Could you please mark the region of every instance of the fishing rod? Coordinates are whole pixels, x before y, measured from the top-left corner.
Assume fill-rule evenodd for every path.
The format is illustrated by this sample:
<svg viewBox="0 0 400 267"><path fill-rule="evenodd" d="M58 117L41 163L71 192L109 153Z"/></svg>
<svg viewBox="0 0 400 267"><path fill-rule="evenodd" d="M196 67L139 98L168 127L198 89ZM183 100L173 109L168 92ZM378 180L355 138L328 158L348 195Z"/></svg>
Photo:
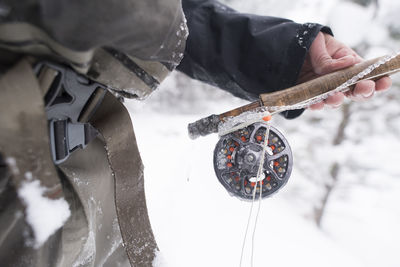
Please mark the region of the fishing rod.
<svg viewBox="0 0 400 267"><path fill-rule="evenodd" d="M356 83L365 80L377 80L383 77L392 75L400 71L400 53L396 54L375 58L338 71L327 74L301 84L279 91L260 95L258 100L232 110L217 115L213 114L188 125L189 136L193 139L213 133L219 133L220 138L214 150L214 167L217 178L230 194L245 200L251 200L254 190L261 193L263 198L270 196L275 193L286 184L290 176L293 164L293 156L288 141L277 129L269 124L272 115L288 110L306 108L313 104L317 103L338 92L345 92L353 89Z"/></svg>

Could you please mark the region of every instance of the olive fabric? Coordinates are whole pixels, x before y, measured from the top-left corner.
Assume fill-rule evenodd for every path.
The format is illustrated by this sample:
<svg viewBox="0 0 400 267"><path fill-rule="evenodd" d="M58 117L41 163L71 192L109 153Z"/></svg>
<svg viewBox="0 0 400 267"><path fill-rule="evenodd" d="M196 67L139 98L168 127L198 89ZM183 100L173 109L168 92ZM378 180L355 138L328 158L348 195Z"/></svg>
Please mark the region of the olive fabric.
<svg viewBox="0 0 400 267"><path fill-rule="evenodd" d="M0 81L0 137L0 148L1 154L0 173L0 260L3 266L31 266L35 267L72 266L151 266L157 248L148 218L144 192L143 169L129 115L122 103L109 93L94 115L93 122L102 134L88 145L85 150L77 150L56 169L51 159L44 107L40 84L27 60L23 59L1 76ZM43 197L53 199L63 196L68 203L71 214L65 224L53 234L39 247L35 246L35 233L27 221L26 204L18 193L22 184L39 180L41 186L45 189ZM122 156L124 160L118 160Z"/></svg>
<svg viewBox="0 0 400 267"><path fill-rule="evenodd" d="M58 254L60 242L56 242L60 232L55 233L40 249L35 249L29 244L32 236L32 229L27 225L24 205L18 196L18 189L31 178L32 182L36 177L41 177L41 185L47 188L45 196L51 199L57 199L64 196L61 186L61 181L58 176L50 155L49 142L47 135L47 120L44 110L43 100L39 84L28 61L22 60L7 72L0 77L0 152L4 158L3 164L7 165L0 174L0 261L2 266L46 266L54 264Z"/></svg>
<svg viewBox="0 0 400 267"><path fill-rule="evenodd" d="M77 0L21 0L17 1L11 0L0 0L1 13L0 24L12 24L25 23L40 29L57 43L71 50L79 52L88 52L100 47L111 47L128 55L145 60L160 61L177 65L180 59L176 49L184 45L180 31L185 28L180 0L154 0L148 1L116 0L106 0L102 1L90 0L83 1ZM42 40L37 36L25 36L25 39L12 41L14 46L28 46L39 42L43 45L54 49L51 44ZM0 38L0 43L10 44L10 42Z"/></svg>
<svg viewBox="0 0 400 267"><path fill-rule="evenodd" d="M42 58L67 64L87 77L104 85L121 97L143 99L150 95L182 59L187 35L187 29L180 0L155 0L147 1L125 0L106 0L101 2L93 0L82 1L76 0L23 0L19 1L7 0L0 0L0 47L16 53L32 55ZM0 58L0 63L6 59Z"/></svg>

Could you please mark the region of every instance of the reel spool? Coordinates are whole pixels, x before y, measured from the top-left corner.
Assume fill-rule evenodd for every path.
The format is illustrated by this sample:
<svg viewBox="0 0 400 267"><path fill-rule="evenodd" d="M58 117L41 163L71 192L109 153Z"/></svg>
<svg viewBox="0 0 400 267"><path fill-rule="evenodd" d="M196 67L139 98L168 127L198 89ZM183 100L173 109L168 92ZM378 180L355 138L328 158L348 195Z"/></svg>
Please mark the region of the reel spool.
<svg viewBox="0 0 400 267"><path fill-rule="evenodd" d="M260 184L257 175L263 149L264 141L264 137L268 127L270 127L268 143L261 177L262 189L262 198L268 197L275 193L286 184L290 176L292 170L293 160L292 153L289 144L282 134L275 128L262 123L256 123L221 137L216 146L214 152L214 168L218 179L227 190L231 194L243 200L251 200L253 197L253 190L256 190L256 196L258 197L260 193Z"/></svg>

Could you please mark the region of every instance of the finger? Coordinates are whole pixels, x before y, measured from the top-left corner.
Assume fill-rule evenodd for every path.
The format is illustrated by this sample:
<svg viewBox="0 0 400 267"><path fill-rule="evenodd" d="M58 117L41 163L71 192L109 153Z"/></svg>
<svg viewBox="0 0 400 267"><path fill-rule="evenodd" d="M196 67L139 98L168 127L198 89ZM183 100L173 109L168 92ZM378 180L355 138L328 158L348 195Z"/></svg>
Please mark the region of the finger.
<svg viewBox="0 0 400 267"><path fill-rule="evenodd" d="M337 70L351 66L357 63L360 60L355 56L356 54L351 49L339 42L331 36L319 33L313 42L310 48L310 54L311 63L315 73L319 75L323 75ZM340 53L336 57L335 53ZM331 55L335 55L334 59Z"/></svg>
<svg viewBox="0 0 400 267"><path fill-rule="evenodd" d="M392 83L392 81L390 77L384 77L374 82L376 83L375 87L376 86L375 90L378 91L384 91L391 87Z"/></svg>
<svg viewBox="0 0 400 267"><path fill-rule="evenodd" d="M340 44L341 48L340 46L339 49L333 53L332 58L335 59L339 59L348 56L353 56L355 59L355 63L359 63L365 60L360 56L352 49L342 44Z"/></svg>
<svg viewBox="0 0 400 267"><path fill-rule="evenodd" d="M335 95L329 96L326 100L325 98L324 102L332 107L337 107L341 105L344 99L344 94L340 92L338 93L333 94Z"/></svg>
<svg viewBox="0 0 400 267"><path fill-rule="evenodd" d="M367 99L373 96L375 89L375 82L370 80L364 80L366 81L361 81L357 83L352 93L352 94L356 99L354 100L358 100Z"/></svg>
<svg viewBox="0 0 400 267"><path fill-rule="evenodd" d="M346 46L342 45L333 53L332 58L335 59L339 59L346 56L351 56L355 57L356 54L355 53L352 49Z"/></svg>
<svg viewBox="0 0 400 267"><path fill-rule="evenodd" d="M357 58L352 55L348 55L341 58L335 59L333 59L329 62L325 62L327 63L324 67L324 73L322 74L325 74L351 66L357 63L358 63Z"/></svg>
<svg viewBox="0 0 400 267"><path fill-rule="evenodd" d="M324 105L324 102L322 101L320 102L319 102L315 104L310 105L309 108L312 110L319 110L323 109Z"/></svg>
<svg viewBox="0 0 400 267"><path fill-rule="evenodd" d="M321 75L326 73L326 68L332 60L331 56L328 53L327 48L326 50L325 38L323 34L319 33L316 37L311 46L309 52L310 57L312 66L316 74Z"/></svg>

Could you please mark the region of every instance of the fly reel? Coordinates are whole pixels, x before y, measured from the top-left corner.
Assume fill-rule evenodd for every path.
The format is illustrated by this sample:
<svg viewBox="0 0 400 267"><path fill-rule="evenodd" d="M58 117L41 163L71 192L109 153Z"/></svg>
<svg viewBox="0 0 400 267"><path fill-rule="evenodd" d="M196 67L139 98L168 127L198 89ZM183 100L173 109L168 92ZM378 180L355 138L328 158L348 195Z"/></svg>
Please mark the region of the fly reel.
<svg viewBox="0 0 400 267"><path fill-rule="evenodd" d="M250 200L253 198L253 191L256 190L257 198L262 190L262 198L268 197L275 193L286 184L290 176L292 170L293 160L292 153L289 144L282 134L275 128L262 123L254 123L254 124L225 135L221 137L214 150L214 168L218 179L227 190L231 194L241 199ZM266 135L267 127L270 127L269 136L262 168L262 173L259 178L257 175L262 157L264 143L264 139ZM262 187L260 187L260 179Z"/></svg>

